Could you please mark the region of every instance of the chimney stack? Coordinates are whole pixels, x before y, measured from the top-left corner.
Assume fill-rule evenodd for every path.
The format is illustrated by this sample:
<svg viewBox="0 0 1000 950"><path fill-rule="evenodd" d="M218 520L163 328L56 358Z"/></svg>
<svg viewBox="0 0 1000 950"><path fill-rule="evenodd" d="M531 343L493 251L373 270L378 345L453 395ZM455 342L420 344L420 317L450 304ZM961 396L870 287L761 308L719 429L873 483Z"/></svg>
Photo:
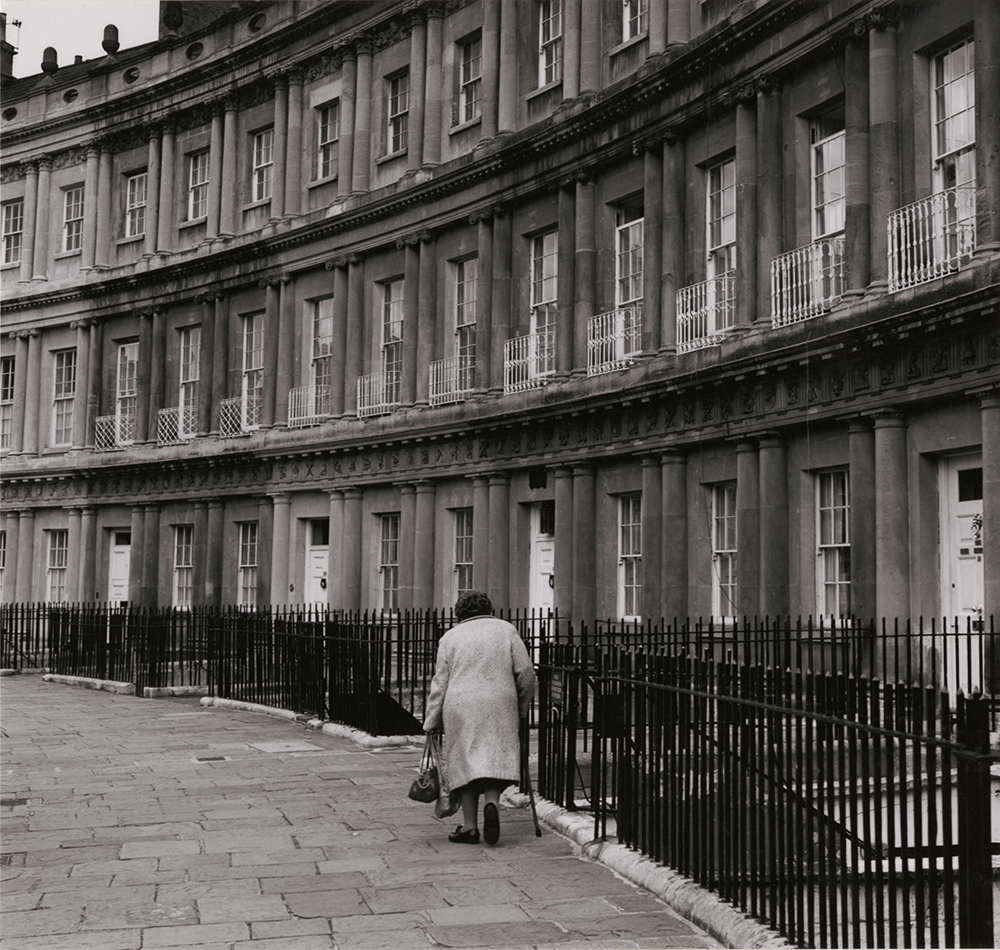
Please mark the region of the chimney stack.
<svg viewBox="0 0 1000 950"><path fill-rule="evenodd" d="M13 78L13 58L16 52L12 44L8 43L6 39L6 13L0 11L0 78L7 79Z"/></svg>
<svg viewBox="0 0 1000 950"><path fill-rule="evenodd" d="M46 47L43 52L43 58L41 64L41 70L50 78L58 71L58 61L56 48L50 47Z"/></svg>

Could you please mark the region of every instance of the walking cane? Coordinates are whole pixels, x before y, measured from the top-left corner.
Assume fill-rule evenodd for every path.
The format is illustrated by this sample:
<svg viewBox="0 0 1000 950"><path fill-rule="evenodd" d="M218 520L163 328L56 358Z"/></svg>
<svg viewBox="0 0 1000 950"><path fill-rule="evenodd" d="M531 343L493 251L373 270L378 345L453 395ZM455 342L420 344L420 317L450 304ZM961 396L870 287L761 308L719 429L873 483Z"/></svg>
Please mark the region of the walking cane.
<svg viewBox="0 0 1000 950"><path fill-rule="evenodd" d="M536 837L541 837L542 835L537 814L531 781L529 766L529 752L528 748L529 734L526 721L522 732L523 740L521 744L522 752L522 773L525 779L527 786L532 813Z"/></svg>

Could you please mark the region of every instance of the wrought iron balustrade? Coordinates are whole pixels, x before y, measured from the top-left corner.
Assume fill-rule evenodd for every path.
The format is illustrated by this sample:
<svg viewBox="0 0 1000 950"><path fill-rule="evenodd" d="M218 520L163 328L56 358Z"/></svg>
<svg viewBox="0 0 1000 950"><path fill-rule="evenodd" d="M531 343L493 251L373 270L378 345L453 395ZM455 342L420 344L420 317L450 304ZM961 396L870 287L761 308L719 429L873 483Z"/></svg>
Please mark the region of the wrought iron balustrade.
<svg viewBox="0 0 1000 950"><path fill-rule="evenodd" d="M359 417L368 417L390 413L399 408L400 404L401 373L395 369L369 374L358 378L357 407Z"/></svg>
<svg viewBox="0 0 1000 950"><path fill-rule="evenodd" d="M157 445L162 446L180 444L189 440L196 435L196 414L194 406L184 406L161 409L158 414Z"/></svg>
<svg viewBox="0 0 1000 950"><path fill-rule="evenodd" d="M507 340L504 345L504 392L509 394L543 386L546 378L555 371L555 333L552 329Z"/></svg>
<svg viewBox="0 0 1000 950"><path fill-rule="evenodd" d="M642 305L633 305L593 316L588 320L588 377L622 369L632 364L641 351L642 325Z"/></svg>
<svg viewBox="0 0 1000 950"><path fill-rule="evenodd" d="M319 425L326 421L330 411L330 385L310 385L289 390L288 405L288 424L289 428L313 426Z"/></svg>
<svg viewBox="0 0 1000 950"><path fill-rule="evenodd" d="M101 452L122 450L134 443L135 417L131 415L108 415L95 418L95 450Z"/></svg>
<svg viewBox="0 0 1000 950"><path fill-rule="evenodd" d="M475 358L466 356L454 356L432 362L429 369L429 403L433 406L463 401L473 394L475 386Z"/></svg>
<svg viewBox="0 0 1000 950"><path fill-rule="evenodd" d="M220 435L224 438L230 438L248 435L260 426L261 410L261 397L257 395L231 397L220 401Z"/></svg>
<svg viewBox="0 0 1000 950"><path fill-rule="evenodd" d="M771 261L771 283L772 327L780 327L814 317L831 309L840 299L844 289L844 237L835 235L777 256Z"/></svg>
<svg viewBox="0 0 1000 950"><path fill-rule="evenodd" d="M677 292L676 304L677 320L677 350L681 353L717 344L721 342L726 333L735 324L735 275L729 274L724 276L710 279L681 289Z"/></svg>

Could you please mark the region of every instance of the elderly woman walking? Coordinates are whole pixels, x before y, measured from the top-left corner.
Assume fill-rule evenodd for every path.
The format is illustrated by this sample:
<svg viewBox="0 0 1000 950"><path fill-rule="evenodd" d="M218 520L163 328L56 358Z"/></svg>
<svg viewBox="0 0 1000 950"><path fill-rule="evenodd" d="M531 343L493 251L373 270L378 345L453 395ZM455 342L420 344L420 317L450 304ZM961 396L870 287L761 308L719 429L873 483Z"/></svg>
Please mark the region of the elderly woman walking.
<svg viewBox="0 0 1000 950"><path fill-rule="evenodd" d="M530 657L514 625L492 616L493 607L486 594L474 590L460 596L454 611L458 623L440 639L436 667L427 704L424 732L444 731L444 769L450 788L461 796L463 822L448 838L454 843L479 843L478 806L480 795L484 796L483 836L487 844L496 844L500 833L498 805L501 790L520 779L519 719L526 718L534 690L535 676Z"/></svg>

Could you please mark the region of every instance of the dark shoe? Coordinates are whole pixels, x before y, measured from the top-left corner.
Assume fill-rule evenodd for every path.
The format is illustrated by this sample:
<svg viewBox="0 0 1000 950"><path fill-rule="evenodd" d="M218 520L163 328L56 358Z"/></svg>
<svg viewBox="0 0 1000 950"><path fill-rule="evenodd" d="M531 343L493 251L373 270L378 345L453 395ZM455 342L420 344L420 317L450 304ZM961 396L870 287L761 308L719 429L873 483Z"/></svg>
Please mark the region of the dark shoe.
<svg viewBox="0 0 1000 950"><path fill-rule="evenodd" d="M499 839L500 833L500 824L497 806L492 803L487 803L484 807L484 840L489 845L495 845Z"/></svg>
<svg viewBox="0 0 1000 950"><path fill-rule="evenodd" d="M459 843L478 844L480 839L479 830L474 828L463 832L462 825L459 825L454 832L448 835L448 840L453 843Z"/></svg>

